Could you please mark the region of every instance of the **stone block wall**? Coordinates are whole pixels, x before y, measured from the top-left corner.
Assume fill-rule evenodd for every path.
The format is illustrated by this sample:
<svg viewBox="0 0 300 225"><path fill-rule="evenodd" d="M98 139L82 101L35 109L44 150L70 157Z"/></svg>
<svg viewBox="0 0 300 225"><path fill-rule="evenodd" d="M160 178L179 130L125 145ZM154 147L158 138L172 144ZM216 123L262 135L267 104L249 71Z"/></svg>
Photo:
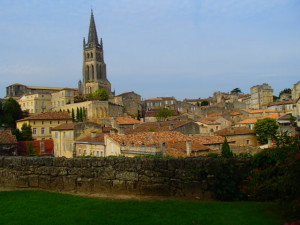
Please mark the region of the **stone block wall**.
<svg viewBox="0 0 300 225"><path fill-rule="evenodd" d="M193 198L209 200L214 198L218 185L219 174L227 167L234 165L236 168L236 175L241 180L243 174L250 169L250 161L243 159L227 159L203 157L178 159L156 158L127 158L123 157L109 158L77 158L71 159L63 158L41 157L0 157L0 187L9 188L34 188L62 192L67 192L91 194L123 194L143 196L165 196L187 198Z"/></svg>

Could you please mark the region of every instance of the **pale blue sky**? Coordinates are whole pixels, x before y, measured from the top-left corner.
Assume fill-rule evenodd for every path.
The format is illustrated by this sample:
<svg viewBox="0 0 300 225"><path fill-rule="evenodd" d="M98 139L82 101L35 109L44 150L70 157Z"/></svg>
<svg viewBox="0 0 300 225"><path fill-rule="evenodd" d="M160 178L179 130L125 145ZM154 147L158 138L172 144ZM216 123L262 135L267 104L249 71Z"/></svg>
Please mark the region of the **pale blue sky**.
<svg viewBox="0 0 300 225"><path fill-rule="evenodd" d="M276 96L283 88L292 87L300 78L300 0L88 0L0 0L0 97L5 97L5 87L14 83L36 86L77 87L78 80L82 78L82 39L88 35L91 5L93 7L98 36L103 38L108 77L117 94L128 91L135 91L145 98L161 96L174 96L179 99L188 98L204 98L212 95L215 90L227 92L239 86L243 92L249 93L250 87L257 84L268 83L274 88Z"/></svg>

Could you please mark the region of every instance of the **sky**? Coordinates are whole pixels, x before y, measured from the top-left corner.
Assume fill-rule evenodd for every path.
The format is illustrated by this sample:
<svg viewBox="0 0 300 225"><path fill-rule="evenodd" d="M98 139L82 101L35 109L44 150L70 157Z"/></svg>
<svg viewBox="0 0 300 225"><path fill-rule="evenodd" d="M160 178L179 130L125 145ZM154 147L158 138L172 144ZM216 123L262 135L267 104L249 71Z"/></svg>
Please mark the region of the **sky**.
<svg viewBox="0 0 300 225"><path fill-rule="evenodd" d="M5 87L15 83L33 86L66 87L77 87L78 82L82 77L82 39L88 35L91 7L93 9L98 35L103 38L104 48L104 59L107 66L107 76L117 94L129 91L133 91L141 95L143 99L164 96L173 96L180 100L187 98L205 98L213 95L215 91L229 92L235 88L240 88L245 93L249 93L252 86L267 83L273 87L275 96L284 88L292 88L294 84L300 80L300 0L294 0L54 0L0 0L0 97L5 97L6 93Z"/></svg>

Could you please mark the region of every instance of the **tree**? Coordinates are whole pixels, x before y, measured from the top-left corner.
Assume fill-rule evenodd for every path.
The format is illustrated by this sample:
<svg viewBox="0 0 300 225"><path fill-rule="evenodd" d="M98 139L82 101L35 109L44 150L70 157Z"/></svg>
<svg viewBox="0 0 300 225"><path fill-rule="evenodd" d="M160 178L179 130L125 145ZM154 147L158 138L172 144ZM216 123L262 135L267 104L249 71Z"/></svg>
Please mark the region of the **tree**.
<svg viewBox="0 0 300 225"><path fill-rule="evenodd" d="M86 118L86 108L84 106L83 111L82 115L84 121Z"/></svg>
<svg viewBox="0 0 300 225"><path fill-rule="evenodd" d="M22 118L22 112L21 107L17 101L12 98L10 98L6 100L3 106L3 120L2 122L6 124L6 125L10 127L15 128L16 124L15 125L16 120L18 120Z"/></svg>
<svg viewBox="0 0 300 225"><path fill-rule="evenodd" d="M231 92L231 94L241 94L242 92L240 88L234 88Z"/></svg>
<svg viewBox="0 0 300 225"><path fill-rule="evenodd" d="M33 139L32 136L32 130L30 125L27 125L27 123L24 123L21 128L21 136L23 141L31 141Z"/></svg>
<svg viewBox="0 0 300 225"><path fill-rule="evenodd" d="M78 122L80 119L80 112L78 107L77 106L76 113L76 121Z"/></svg>
<svg viewBox="0 0 300 225"><path fill-rule="evenodd" d="M206 100L205 100L201 102L201 106L205 106L209 105L209 102Z"/></svg>
<svg viewBox="0 0 300 225"><path fill-rule="evenodd" d="M166 119L166 118L174 115L174 111L166 108L160 108L158 111L156 116L157 120Z"/></svg>
<svg viewBox="0 0 300 225"><path fill-rule="evenodd" d="M84 108L80 107L79 112L79 121L82 122L83 120L83 109Z"/></svg>
<svg viewBox="0 0 300 225"><path fill-rule="evenodd" d="M222 156L228 158L233 157L233 154L231 150L226 137L225 138L224 143L222 145L222 150L221 152Z"/></svg>
<svg viewBox="0 0 300 225"><path fill-rule="evenodd" d="M292 90L290 88L286 88L279 93L279 97L283 94L285 93L290 94L292 93Z"/></svg>
<svg viewBox="0 0 300 225"><path fill-rule="evenodd" d="M107 90L105 89L98 89L98 91L97 89L93 95L93 97L97 97L101 99L100 100L104 101L108 100L109 96Z"/></svg>
<svg viewBox="0 0 300 225"><path fill-rule="evenodd" d="M72 109L72 120L74 123L75 119L75 115L73 107Z"/></svg>
<svg viewBox="0 0 300 225"><path fill-rule="evenodd" d="M262 144L266 144L267 143L269 138L273 139L276 138L277 131L279 127L276 120L271 118L264 118L266 119L261 119L256 122L254 128L254 132L256 133L258 141Z"/></svg>

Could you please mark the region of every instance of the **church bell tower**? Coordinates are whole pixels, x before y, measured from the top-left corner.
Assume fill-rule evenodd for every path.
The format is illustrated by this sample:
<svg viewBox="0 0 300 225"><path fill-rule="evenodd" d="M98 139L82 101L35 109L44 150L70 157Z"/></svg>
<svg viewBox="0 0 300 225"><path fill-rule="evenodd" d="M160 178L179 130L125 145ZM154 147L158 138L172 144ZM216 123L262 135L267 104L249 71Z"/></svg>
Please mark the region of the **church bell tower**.
<svg viewBox="0 0 300 225"><path fill-rule="evenodd" d="M88 39L87 44L84 37L83 44L83 81L81 85L81 91L84 95L93 93L99 89L106 89L109 95L111 95L111 83L108 81L106 73L106 65L104 61L103 44L101 37L100 44L99 43L94 18L93 11L91 11L91 15L90 22Z"/></svg>

